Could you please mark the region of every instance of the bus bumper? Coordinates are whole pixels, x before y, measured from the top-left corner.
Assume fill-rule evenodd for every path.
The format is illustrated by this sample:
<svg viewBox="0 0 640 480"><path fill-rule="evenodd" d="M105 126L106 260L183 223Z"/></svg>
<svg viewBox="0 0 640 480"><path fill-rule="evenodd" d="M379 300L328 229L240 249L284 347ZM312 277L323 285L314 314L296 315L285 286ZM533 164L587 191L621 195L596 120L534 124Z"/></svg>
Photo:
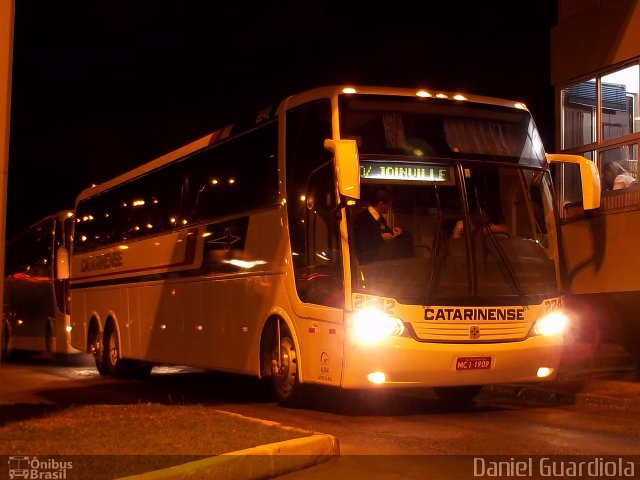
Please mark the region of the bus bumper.
<svg viewBox="0 0 640 480"><path fill-rule="evenodd" d="M545 336L540 335L516 342L475 344L452 344L419 342L411 338L401 338L387 339L384 343L373 346L350 345L346 350L342 381L342 388L386 388L478 385L551 381L556 378L564 343L561 335ZM538 376L543 370L547 376Z"/></svg>

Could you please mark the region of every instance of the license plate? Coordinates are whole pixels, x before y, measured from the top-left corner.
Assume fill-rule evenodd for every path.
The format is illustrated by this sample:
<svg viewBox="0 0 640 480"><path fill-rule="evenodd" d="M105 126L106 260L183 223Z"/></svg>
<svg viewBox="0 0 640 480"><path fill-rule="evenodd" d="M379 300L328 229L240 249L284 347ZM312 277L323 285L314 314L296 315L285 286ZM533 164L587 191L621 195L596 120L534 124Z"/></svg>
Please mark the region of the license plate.
<svg viewBox="0 0 640 480"><path fill-rule="evenodd" d="M466 370L487 369L491 368L492 361L492 357L457 357L456 360L456 370Z"/></svg>

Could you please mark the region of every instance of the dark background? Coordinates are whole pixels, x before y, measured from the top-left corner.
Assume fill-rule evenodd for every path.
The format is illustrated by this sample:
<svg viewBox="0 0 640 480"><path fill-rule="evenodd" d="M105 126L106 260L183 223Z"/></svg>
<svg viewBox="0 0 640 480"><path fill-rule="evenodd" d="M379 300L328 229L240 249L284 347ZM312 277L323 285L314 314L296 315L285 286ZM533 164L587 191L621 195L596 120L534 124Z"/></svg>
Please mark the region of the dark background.
<svg viewBox="0 0 640 480"><path fill-rule="evenodd" d="M83 188L106 180L229 123L245 113L254 113L288 95L318 85L340 83L434 88L508 98L525 102L533 113L548 150L554 147L553 91L549 72L549 36L556 17L556 1L392 2L307 1L293 2L158 1L146 2L90 1L15 1L15 15L7 225L8 238L44 216L73 206L75 197Z"/></svg>

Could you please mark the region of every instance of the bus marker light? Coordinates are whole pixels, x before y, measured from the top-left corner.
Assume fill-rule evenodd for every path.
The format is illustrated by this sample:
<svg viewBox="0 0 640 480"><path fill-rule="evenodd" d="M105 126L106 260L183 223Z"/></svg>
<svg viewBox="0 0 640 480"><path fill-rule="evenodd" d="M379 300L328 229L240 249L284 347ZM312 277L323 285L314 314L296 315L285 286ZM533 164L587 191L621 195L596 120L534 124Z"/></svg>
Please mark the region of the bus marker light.
<svg viewBox="0 0 640 480"><path fill-rule="evenodd" d="M70 333L71 332L73 327L71 325L67 325L65 328L66 332Z"/></svg>
<svg viewBox="0 0 640 480"><path fill-rule="evenodd" d="M372 383L377 384L381 384L385 382L386 380L386 375L382 372L372 372L367 375L368 380Z"/></svg>

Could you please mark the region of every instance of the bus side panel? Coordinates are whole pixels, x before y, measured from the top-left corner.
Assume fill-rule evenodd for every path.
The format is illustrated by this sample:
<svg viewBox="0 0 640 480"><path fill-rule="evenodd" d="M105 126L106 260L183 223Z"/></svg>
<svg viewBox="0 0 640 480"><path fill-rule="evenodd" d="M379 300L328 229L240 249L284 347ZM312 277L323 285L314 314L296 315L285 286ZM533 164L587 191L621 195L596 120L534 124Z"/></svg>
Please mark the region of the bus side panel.
<svg viewBox="0 0 640 480"><path fill-rule="evenodd" d="M245 297L247 277L216 279L206 280L202 285L202 300L201 304L202 322L202 329L192 326L187 338L187 345L190 350L189 355L194 363L212 368L235 372L246 372L244 365L244 360L249 353L250 338L256 334L254 327L258 320L246 315L247 304L251 303L252 299Z"/></svg>
<svg viewBox="0 0 640 480"><path fill-rule="evenodd" d="M71 290L71 316L70 320L72 329L71 332L71 345L75 348L82 352L87 352L87 335L88 323L91 316L87 316L86 307L86 292L81 292L77 290Z"/></svg>
<svg viewBox="0 0 640 480"><path fill-rule="evenodd" d="M301 378L303 382L340 386L342 381L344 357L344 326L340 323L329 322L313 318L300 318L297 322L299 327L300 337L299 355L302 367ZM344 317L340 310L335 309L336 319Z"/></svg>
<svg viewBox="0 0 640 480"><path fill-rule="evenodd" d="M283 276L280 291L288 293L291 305L289 309L299 337L298 353L299 359L300 377L303 382L324 384L340 386L343 369L344 343L344 314L342 309L303 303L298 299L295 288L290 276Z"/></svg>
<svg viewBox="0 0 640 480"><path fill-rule="evenodd" d="M204 330L197 331L197 327L202 326L201 319L201 301L200 284L196 282L172 282L132 288L132 295L137 301L138 324L135 330L137 338L133 343L135 347L134 354L137 358L147 360L191 365L198 356L202 346L192 344L194 335L200 335Z"/></svg>

